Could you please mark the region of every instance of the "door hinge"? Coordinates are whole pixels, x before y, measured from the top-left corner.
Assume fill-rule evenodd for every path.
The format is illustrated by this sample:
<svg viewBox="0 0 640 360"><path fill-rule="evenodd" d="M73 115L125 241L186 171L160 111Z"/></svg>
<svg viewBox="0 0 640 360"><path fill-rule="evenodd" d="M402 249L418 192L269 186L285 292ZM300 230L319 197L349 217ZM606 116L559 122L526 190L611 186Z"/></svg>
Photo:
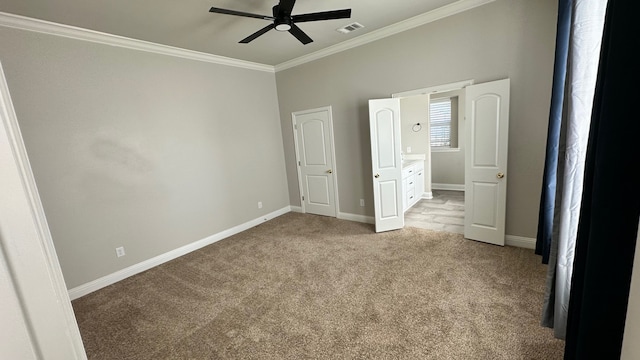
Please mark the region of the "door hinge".
<svg viewBox="0 0 640 360"><path fill-rule="evenodd" d="M299 161L298 160L298 165L301 166L301 162Z"/></svg>
<svg viewBox="0 0 640 360"><path fill-rule="evenodd" d="M297 130L297 124L294 124L294 129Z"/></svg>
<svg viewBox="0 0 640 360"><path fill-rule="evenodd" d="M303 202L305 198L303 197L305 196L302 196L302 200Z"/></svg>

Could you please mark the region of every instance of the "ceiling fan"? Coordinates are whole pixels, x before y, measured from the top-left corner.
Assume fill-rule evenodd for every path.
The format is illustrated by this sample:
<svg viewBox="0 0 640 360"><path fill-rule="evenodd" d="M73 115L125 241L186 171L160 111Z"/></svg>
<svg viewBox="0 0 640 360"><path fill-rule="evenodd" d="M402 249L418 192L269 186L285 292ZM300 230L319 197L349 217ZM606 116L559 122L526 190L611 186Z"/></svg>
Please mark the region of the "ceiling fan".
<svg viewBox="0 0 640 360"><path fill-rule="evenodd" d="M336 10L296 15L292 15L292 10L295 4L295 0L280 0L278 5L276 5L272 8L273 16L268 16L255 14L232 10L211 7L210 12L224 14L261 19L271 21L271 24L261 29L240 41L240 43L249 43L270 30L274 29L278 31L288 31L303 44L307 44L314 41L294 23L350 18L351 14L351 9Z"/></svg>

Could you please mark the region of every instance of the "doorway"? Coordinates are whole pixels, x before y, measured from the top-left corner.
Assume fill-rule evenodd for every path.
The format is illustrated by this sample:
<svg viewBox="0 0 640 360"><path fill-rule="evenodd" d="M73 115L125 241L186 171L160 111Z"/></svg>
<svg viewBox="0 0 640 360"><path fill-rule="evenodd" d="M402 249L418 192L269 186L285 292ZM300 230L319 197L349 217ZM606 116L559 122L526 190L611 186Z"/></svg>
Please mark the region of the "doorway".
<svg viewBox="0 0 640 360"><path fill-rule="evenodd" d="M425 170L428 180L418 202L405 211L405 225L415 227L464 234L465 150L465 123L464 119L465 107L465 87L473 84L472 80L467 81L395 94L391 96L400 98L402 117L402 150L405 158L425 157Z"/></svg>
<svg viewBox="0 0 640 360"><path fill-rule="evenodd" d="M401 112L400 103L402 98L426 95L427 103L439 93L464 88L464 102L465 122L462 143L466 149L464 157L464 238L500 245L505 245L506 180L510 79L504 79L475 85L469 81L394 94L394 98L373 100L369 101L374 194L376 231L387 231L404 227L404 214L397 214L396 209L403 207L401 201L403 190L402 181L405 156L401 136ZM413 124L411 128L420 130L423 122L428 130L431 124L427 115ZM431 167L432 147L430 143L423 156L426 164L425 170ZM382 168L379 159L388 159L394 161L387 161ZM425 182L425 190L429 192L430 180ZM393 215L394 222L388 222L388 215ZM389 226L378 227L385 221ZM382 178L382 169L388 174ZM376 190L388 188L384 193Z"/></svg>

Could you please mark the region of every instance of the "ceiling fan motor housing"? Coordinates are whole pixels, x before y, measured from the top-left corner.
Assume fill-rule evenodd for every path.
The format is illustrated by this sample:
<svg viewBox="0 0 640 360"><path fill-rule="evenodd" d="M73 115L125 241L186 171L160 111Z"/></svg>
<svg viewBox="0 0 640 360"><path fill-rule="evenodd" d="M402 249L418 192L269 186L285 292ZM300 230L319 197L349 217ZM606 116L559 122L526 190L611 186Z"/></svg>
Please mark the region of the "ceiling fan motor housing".
<svg viewBox="0 0 640 360"><path fill-rule="evenodd" d="M266 16L233 10L211 7L209 12L253 18L272 21L272 23L259 30L239 42L245 44L254 40L260 36L273 29L284 32L287 31L305 45L314 41L302 30L294 23L301 22L308 22L324 20L331 20L349 18L351 15L351 9L336 10L303 14L292 16L292 11L295 4L296 0L279 0L279 3L272 8L273 16Z"/></svg>
<svg viewBox="0 0 640 360"><path fill-rule="evenodd" d="M280 12L280 5L276 5L272 7L273 17L275 17L274 23L276 31L290 31L292 22L291 15L284 12Z"/></svg>

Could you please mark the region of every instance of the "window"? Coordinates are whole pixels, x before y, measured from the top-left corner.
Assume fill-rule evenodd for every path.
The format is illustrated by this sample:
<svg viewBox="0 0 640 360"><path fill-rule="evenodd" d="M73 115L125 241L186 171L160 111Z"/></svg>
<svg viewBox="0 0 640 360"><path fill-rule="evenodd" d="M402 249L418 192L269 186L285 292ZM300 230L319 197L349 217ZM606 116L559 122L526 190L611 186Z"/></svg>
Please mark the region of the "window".
<svg viewBox="0 0 640 360"><path fill-rule="evenodd" d="M452 117L452 98L446 97L442 98L432 99L430 103L429 115L430 117L430 132L431 148L457 148L457 134L452 130ZM453 126L455 130L457 126Z"/></svg>

